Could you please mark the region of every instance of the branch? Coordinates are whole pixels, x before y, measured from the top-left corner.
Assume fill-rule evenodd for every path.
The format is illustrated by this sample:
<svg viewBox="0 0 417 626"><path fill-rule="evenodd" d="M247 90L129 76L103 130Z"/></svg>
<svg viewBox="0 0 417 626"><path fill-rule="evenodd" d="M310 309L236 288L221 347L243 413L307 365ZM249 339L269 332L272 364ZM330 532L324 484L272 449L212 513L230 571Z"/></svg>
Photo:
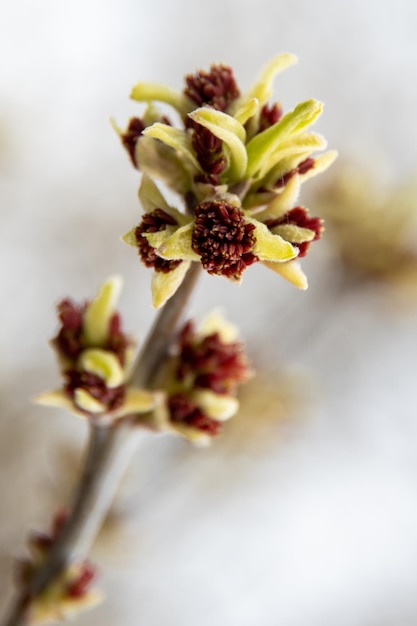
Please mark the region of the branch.
<svg viewBox="0 0 417 626"><path fill-rule="evenodd" d="M101 426L98 421L90 423L90 438L84 467L73 502L69 517L47 556L45 561L28 586L17 598L2 626L23 626L25 622L25 614L31 600L42 592L48 585L71 561L87 555L108 511L119 483L140 441L141 430L126 418L114 426ZM135 384L144 387L150 386L165 358L184 309L188 302L201 270L200 264L193 264L179 289L160 312L141 350L133 377Z"/></svg>

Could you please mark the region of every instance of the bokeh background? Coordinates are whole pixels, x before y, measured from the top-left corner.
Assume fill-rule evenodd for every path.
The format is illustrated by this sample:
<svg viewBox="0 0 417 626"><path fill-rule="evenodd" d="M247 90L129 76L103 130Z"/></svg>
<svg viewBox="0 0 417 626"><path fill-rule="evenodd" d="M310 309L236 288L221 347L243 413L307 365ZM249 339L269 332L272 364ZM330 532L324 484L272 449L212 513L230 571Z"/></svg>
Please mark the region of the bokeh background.
<svg viewBox="0 0 417 626"><path fill-rule="evenodd" d="M359 280L339 265L330 237L315 246L303 265L310 278L310 291L301 294L262 267L249 268L239 289L218 278L203 278L191 309L199 317L218 304L240 325L260 374L244 394L242 414L212 449L197 452L180 440L146 437L94 551L107 601L102 607L80 617L78 624L240 626L259 624L299 626L414 626L417 622L417 424L415 381L417 368L416 303L380 281ZM0 30L1 355L0 360L0 609L11 595L12 557L20 552L29 527L46 527L55 508L67 500L78 471L87 426L62 413L31 406L30 396L59 382L48 342L56 327L54 306L61 297L88 298L107 275L119 271L126 280L121 304L126 326L142 339L155 314L150 307L149 278L132 251L118 239L139 219L138 179L107 120L113 115L121 125L140 108L128 99L131 86L139 80L154 80L180 88L185 74L221 61L231 65L243 90L250 85L268 59L282 51L296 52L301 63L277 78L275 95L287 109L312 96L327 103L317 128L341 154L338 167L348 162L362 173L370 170L383 192L412 180L417 170L417 4L411 0L292 0L214 0L204 3L181 0L72 0L19 0L2 3ZM320 204L306 187L313 213L320 214ZM355 247L355 224L350 243Z"/></svg>

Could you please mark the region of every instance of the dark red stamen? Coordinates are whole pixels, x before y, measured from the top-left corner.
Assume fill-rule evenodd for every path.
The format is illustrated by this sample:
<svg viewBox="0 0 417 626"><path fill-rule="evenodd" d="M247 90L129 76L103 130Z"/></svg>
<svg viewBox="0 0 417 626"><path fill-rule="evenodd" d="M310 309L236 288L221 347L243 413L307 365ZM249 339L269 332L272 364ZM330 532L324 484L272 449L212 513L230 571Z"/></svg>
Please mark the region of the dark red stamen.
<svg viewBox="0 0 417 626"><path fill-rule="evenodd" d="M131 160L132 164L137 168L138 166L135 155L135 151L137 142L143 131L145 127L143 120L137 117L134 117L130 119L127 129L124 134L121 135L121 140L123 145L127 151Z"/></svg>
<svg viewBox="0 0 417 626"><path fill-rule="evenodd" d="M124 384L113 388L108 388L103 379L96 375L85 371L70 370L64 373L65 380L64 390L70 398L74 398L74 393L77 388L81 388L85 390L95 399L104 405L106 411L113 411L120 407L123 403L126 391Z"/></svg>
<svg viewBox="0 0 417 626"><path fill-rule="evenodd" d="M195 177L196 182L203 182L215 185L219 185L220 181L220 176L227 164L226 158L223 153L222 148L223 142L206 128L196 122L192 124L193 131L192 142L192 146L196 153L197 159L204 172L204 173Z"/></svg>
<svg viewBox="0 0 417 626"><path fill-rule="evenodd" d="M275 188L280 188L285 186L290 179L296 174L304 174L315 166L315 162L314 158L310 157L303 161L296 167L291 170L279 178L275 183Z"/></svg>
<svg viewBox="0 0 417 626"><path fill-rule="evenodd" d="M122 366L125 364L126 351L131 343L126 335L123 333L121 325L121 316L116 311L111 318L109 326L109 331L108 340L105 346L106 349L114 353Z"/></svg>
<svg viewBox="0 0 417 626"><path fill-rule="evenodd" d="M190 320L183 328L179 338L179 349L177 377L180 381L186 380L190 375L194 377L194 386L209 389L218 394L232 394L236 393L237 386L247 380L249 375L249 368L243 346L239 341L226 343L221 340L219 333L213 333L200 339L195 332L193 324Z"/></svg>
<svg viewBox="0 0 417 626"><path fill-rule="evenodd" d="M323 220L317 217L309 217L308 211L304 207L298 206L291 210L282 217L274 220L269 220L265 222L266 226L270 229L283 224L290 224L311 230L315 233L314 238L310 241L300 243L290 242L293 245L299 249L298 258L304 257L306 254L312 242L320 239L322 233L324 229Z"/></svg>
<svg viewBox="0 0 417 626"><path fill-rule="evenodd" d="M48 550L51 546L59 534L63 527L68 517L68 512L64 509L59 509L55 514L52 521L50 534L38 531L33 531L29 538L29 543L37 547L42 550Z"/></svg>
<svg viewBox="0 0 417 626"><path fill-rule="evenodd" d="M88 592L88 588L96 576L96 569L89 563L86 560L82 565L82 570L80 574L77 579L70 584L67 589L67 597L74 599L78 598L82 598Z"/></svg>
<svg viewBox="0 0 417 626"><path fill-rule="evenodd" d="M221 111L226 111L230 103L239 97L240 93L231 68L223 65L212 65L209 72L199 71L195 74L187 75L185 79L186 83L186 87L183 92L200 107L204 105L210 106Z"/></svg>
<svg viewBox="0 0 417 626"><path fill-rule="evenodd" d="M310 157L303 161L297 166L297 170L299 174L303 174L305 173L314 167L315 163L315 162L314 158Z"/></svg>
<svg viewBox="0 0 417 626"><path fill-rule="evenodd" d="M192 247L195 252L200 255L203 268L211 274L220 275L235 279L239 279L246 267L259 260L257 256L251 252L255 243L254 225L245 222L243 210L224 201L208 201L198 204L195 210L195 224L192 239Z"/></svg>
<svg viewBox="0 0 417 626"><path fill-rule="evenodd" d="M61 508L55 513L52 524L52 536L55 540L62 530L68 518L68 512L65 508Z"/></svg>
<svg viewBox="0 0 417 626"><path fill-rule="evenodd" d="M68 518L67 510L61 509L54 516L49 534L36 531L32 532L29 538L29 544L46 553L51 549ZM96 570L89 562L85 561L81 563L81 569L79 574L75 580L67 584L65 591L67 597L74 598L81 598L87 593L89 585L96 575ZM32 578L36 573L38 569L38 565L34 562L28 559L22 559L17 562L16 574L17 582L22 585L28 585Z"/></svg>
<svg viewBox="0 0 417 626"><path fill-rule="evenodd" d="M75 364L82 350L86 348L82 335L83 327L83 317L88 304L77 305L68 299L64 299L57 307L61 326L57 336L52 342L62 356L71 361ZM103 348L112 352L116 355L121 365L124 365L126 349L131 343L127 336L122 331L120 315L114 312L109 324L109 331L107 340Z"/></svg>
<svg viewBox="0 0 417 626"><path fill-rule="evenodd" d="M57 306L58 315L62 325L57 336L53 341L53 343L61 354L65 357L71 360L75 360L83 348L81 340L82 330L83 314L85 310L85 305L77 305L69 299L64 299Z"/></svg>
<svg viewBox="0 0 417 626"><path fill-rule="evenodd" d="M170 418L173 423L182 423L207 433L212 436L219 434L222 426L220 422L209 417L203 413L196 403L191 400L183 393L177 393L169 397L168 403L170 414Z"/></svg>
<svg viewBox="0 0 417 626"><path fill-rule="evenodd" d="M176 268L182 262L179 260L165 260L158 256L154 248L148 243L146 237L141 236L145 233L153 233L165 230L167 226L176 226L178 222L162 209L157 208L153 212L144 214L141 224L135 230L136 239L140 256L143 263L148 267L152 267L157 271L167 273Z"/></svg>
<svg viewBox="0 0 417 626"><path fill-rule="evenodd" d="M265 104L262 108L260 113L259 124L259 128L258 132L262 132L276 123L281 119L282 115L282 109L278 103L274 103L273 105Z"/></svg>
<svg viewBox="0 0 417 626"><path fill-rule="evenodd" d="M32 531L29 538L29 543L42 551L48 550L51 546L53 542L53 538L49 534L39 531Z"/></svg>

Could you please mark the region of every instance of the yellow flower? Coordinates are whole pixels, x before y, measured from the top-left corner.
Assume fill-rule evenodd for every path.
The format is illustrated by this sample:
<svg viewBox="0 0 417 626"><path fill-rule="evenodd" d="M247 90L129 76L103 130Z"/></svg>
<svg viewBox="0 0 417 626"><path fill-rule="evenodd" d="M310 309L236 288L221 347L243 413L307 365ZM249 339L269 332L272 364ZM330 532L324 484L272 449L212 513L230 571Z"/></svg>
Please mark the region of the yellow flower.
<svg viewBox="0 0 417 626"><path fill-rule="evenodd" d="M122 332L120 318L114 308L121 289L121 279L115 275L105 282L95 299L85 305L78 305L69 300L62 301L58 307L61 323L61 327L52 344L56 350L65 382L63 388L39 394L34 400L40 404L64 408L78 415L106 419L117 420L127 415L152 411L154 404L153 394L145 390L131 387L128 383L133 356L133 342Z"/></svg>
<svg viewBox="0 0 417 626"><path fill-rule="evenodd" d="M196 330L191 320L184 326L179 336L177 348L177 353L170 364L166 382L166 401L156 413L157 428L175 432L200 445L208 445L214 437L220 433L224 422L232 418L238 412L239 404L236 396L238 386L246 382L252 375L243 345L238 339L237 329L218 312L211 314Z"/></svg>
<svg viewBox="0 0 417 626"><path fill-rule="evenodd" d="M309 218L306 209L296 205L301 183L327 169L337 154L329 152L317 157L312 154L327 147L324 138L308 129L322 113L323 104L311 98L284 115L278 103L268 104L275 75L297 61L292 54L282 54L273 59L265 68L256 83L245 95L241 95L231 69L222 65L213 65L208 73L201 71L186 77L186 87L181 93L158 84L138 83L132 90L132 99L148 103L143 120L131 121L125 134L120 131L123 142L135 164L144 174L139 196L146 212L142 222L123 238L138 249L143 262L155 270L152 288L154 306L161 306L176 291L192 261L199 262L208 273L225 276L234 281L240 281L243 270L253 262L260 261L300 288L307 288L306 278L294 259L304 255L310 241L319 238L322 228L315 218ZM153 182L154 178L161 180L182 197L185 206L183 212L169 205ZM170 104L179 115L183 125L177 128L157 114L153 100Z"/></svg>
<svg viewBox="0 0 417 626"><path fill-rule="evenodd" d="M182 193L182 184L178 187L165 168L165 162L158 167L155 157L156 150L150 150L149 160L146 155L151 144L155 146L162 144L171 149L167 154L180 163L192 179L198 178L192 186L197 198L201 201L207 195L200 179L212 173L207 171L208 163L204 149L213 151L213 145L207 146L199 135L203 128L220 141L225 163L220 175L219 184L233 185L245 180L250 182L249 193L254 193L277 180L292 170L316 151L325 148L326 142L321 136L306 130L322 113L323 103L310 99L296 106L294 110L282 116L281 108L275 105L268 107L268 100L272 94L275 75L295 63L297 57L286 53L273 58L263 71L254 85L244 96L240 96L231 69L224 66L212 66L210 73L200 72L186 77L187 86L182 94L160 84L138 83L132 90L131 96L134 100L148 102L161 101L173 106L184 120L185 128L181 129L156 120L156 115L149 116L149 105L144 117L144 122L136 148L136 156L141 170L160 178ZM316 163L307 177L317 174L330 164L335 155L331 153Z"/></svg>

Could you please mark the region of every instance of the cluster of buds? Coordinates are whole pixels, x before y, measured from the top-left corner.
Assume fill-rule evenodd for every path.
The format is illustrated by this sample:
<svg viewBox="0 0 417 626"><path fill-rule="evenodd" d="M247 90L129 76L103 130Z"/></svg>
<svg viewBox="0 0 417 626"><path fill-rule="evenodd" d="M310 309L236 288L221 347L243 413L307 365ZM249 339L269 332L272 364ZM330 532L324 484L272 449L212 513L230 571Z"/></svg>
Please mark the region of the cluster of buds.
<svg viewBox="0 0 417 626"><path fill-rule="evenodd" d="M208 444L212 438L221 432L223 423L237 413L239 406L237 395L238 386L250 379L251 372L243 344L239 341L236 327L226 320L218 313L213 313L196 329L193 321L188 321L181 330L173 356L168 366L165 382L166 403L159 420L159 428L177 432L197 444Z"/></svg>
<svg viewBox="0 0 417 626"><path fill-rule="evenodd" d="M328 183L316 191L316 196L328 224L331 244L347 269L359 276L374 280L380 280L412 288L416 285L417 269L417 248L416 243L417 221L417 183L415 178L393 189L389 189L377 175L371 171L346 164L335 172ZM355 238L352 246L352 233Z"/></svg>
<svg viewBox="0 0 417 626"><path fill-rule="evenodd" d="M57 353L59 365L65 382L62 388L40 394L34 399L41 404L65 408L76 414L92 419L109 420L114 421L127 415L151 412L154 405L154 396L149 391L132 387L128 384L134 351L134 343L122 330L120 316L114 308L121 289L121 279L116 276L111 278L103 285L95 299L79 305L68 299L62 301L57 307L61 326L52 344Z"/></svg>
<svg viewBox="0 0 417 626"><path fill-rule="evenodd" d="M209 441L221 431L222 422L231 418L238 411L237 389L251 374L243 344L239 341L237 328L217 313L211 315L196 329L190 320L179 332L174 353L168 361L167 373L160 382L158 389L150 391L133 387L129 382L132 366L134 348L132 339L122 331L120 316L114 309L121 285L119 277L112 277L105 282L94 300L79 305L66 298L57 306L61 325L57 335L52 341L64 379L63 388L39 394L35 399L40 404L64 408L80 416L99 421L102 425L111 424L125 417L137 416L136 422L159 431L175 431L196 442Z"/></svg>
<svg viewBox="0 0 417 626"><path fill-rule="evenodd" d="M33 624L48 624L72 617L82 611L96 606L102 599L101 593L91 587L96 577L96 571L93 565L87 561L80 561L67 566L40 594L30 600L28 611L28 623ZM28 540L29 557L18 561L16 573L19 586L24 590L28 589L32 579L44 562L48 553L56 540L66 519L66 514L58 513L54 519L50 533L33 532Z"/></svg>
<svg viewBox="0 0 417 626"><path fill-rule="evenodd" d="M282 54L271 61L246 95L242 95L230 67L214 64L209 71L186 76L184 91L178 92L159 84L138 83L132 90L132 99L148 103L143 117L131 119L126 131L117 130L135 166L143 172L139 196L145 213L140 223L123 236L125 241L136 248L145 265L155 269L152 283L153 305L159 308L176 291L192 262L199 262L208 273L239 282L245 269L254 262L261 262L301 289L307 288L306 278L295 258L305 255L311 242L319 238L323 229L321 219L310 217L306 208L297 204L301 183L326 169L334 160L336 152L312 155L327 146L324 137L308 130L322 112L322 104L315 100L306 100L284 115L279 103L269 103L274 76L297 60L292 54ZM159 179L184 200L182 211L169 205L153 180ZM182 127L176 127L154 106L156 100L173 106L182 121Z"/></svg>

